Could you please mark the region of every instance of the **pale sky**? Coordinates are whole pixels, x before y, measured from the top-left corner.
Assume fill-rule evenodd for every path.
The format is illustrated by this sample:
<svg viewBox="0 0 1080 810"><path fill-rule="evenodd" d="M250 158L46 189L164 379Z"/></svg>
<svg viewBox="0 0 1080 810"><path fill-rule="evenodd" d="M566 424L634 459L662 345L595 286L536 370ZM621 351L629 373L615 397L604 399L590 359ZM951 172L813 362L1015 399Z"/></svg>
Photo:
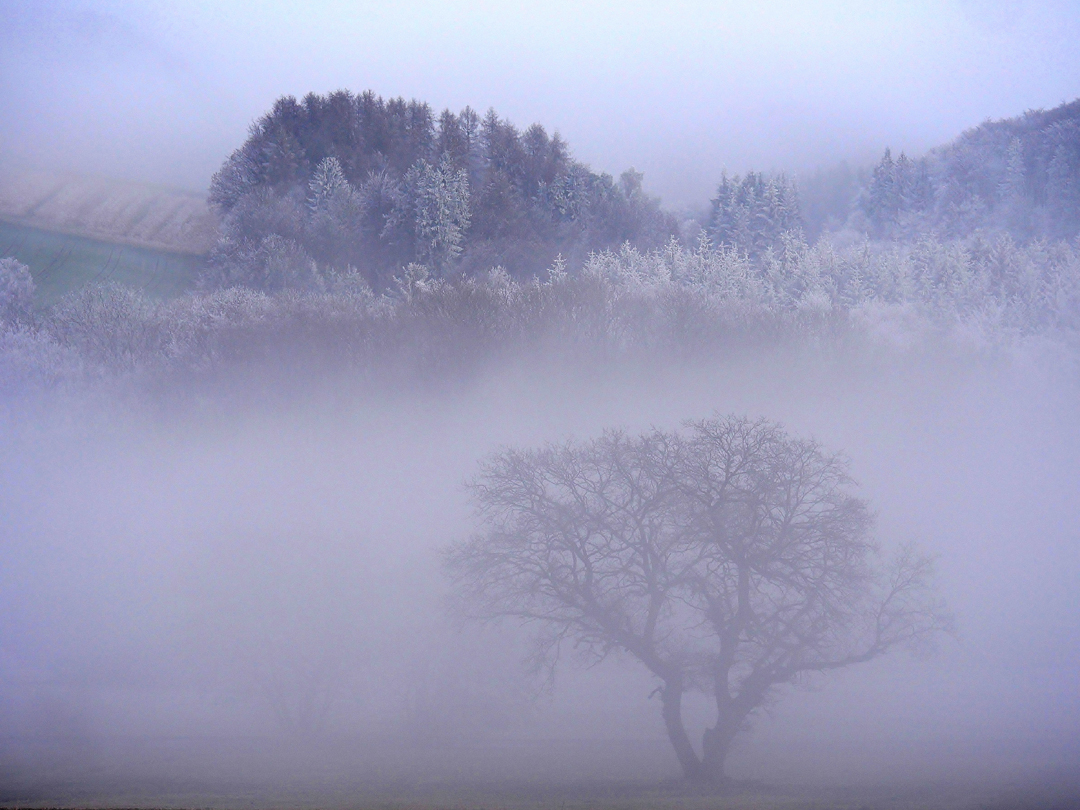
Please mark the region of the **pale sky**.
<svg viewBox="0 0 1080 810"><path fill-rule="evenodd" d="M346 89L425 100L436 109L493 108L522 128L538 121L568 140L576 157L614 175L631 166L645 172L647 189L671 206L705 203L723 171L784 170L798 174L844 159L858 163L874 160L886 146L916 155L983 121L1056 105L1080 97L1080 4L974 2L688 2L398 3L23 2L0 0L0 161L7 165L68 169L201 189L251 125L280 95Z"/></svg>

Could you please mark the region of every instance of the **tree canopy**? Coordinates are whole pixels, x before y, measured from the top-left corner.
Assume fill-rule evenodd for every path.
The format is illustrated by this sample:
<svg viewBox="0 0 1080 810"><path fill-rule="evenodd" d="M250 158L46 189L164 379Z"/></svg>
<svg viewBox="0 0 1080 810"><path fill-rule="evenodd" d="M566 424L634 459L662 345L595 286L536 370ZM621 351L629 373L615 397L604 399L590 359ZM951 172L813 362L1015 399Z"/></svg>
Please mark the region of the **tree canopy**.
<svg viewBox="0 0 1080 810"><path fill-rule="evenodd" d="M729 246L755 256L780 247L785 234L802 234L802 219L798 194L794 185L785 175L769 176L751 171L744 176L729 177L723 173L716 196L712 201L708 229L709 235L715 243Z"/></svg>
<svg viewBox="0 0 1080 810"><path fill-rule="evenodd" d="M681 232L675 217L644 193L641 174L629 168L617 180L574 159L566 141L535 123L522 131L490 109L483 117L470 108L437 114L425 103L343 91L282 98L252 126L248 140L228 158L211 182L210 201L221 218L220 239L202 283L210 289L238 285L267 290L309 288L321 277L357 272L377 293L390 289L409 263L423 264L434 277L476 276L499 266L516 278L538 277L560 257L571 272L583 266L591 254L628 244L643 252L659 249ZM854 229L875 240L913 241L930 236L965 239L980 231L1007 232L1015 241L1070 240L1080 232L1080 105L1080 101L1010 119L985 123L916 159L887 150L878 164L857 175L845 167L812 176L799 186L783 174L722 175L710 211L697 222L712 243L759 258L838 229Z"/></svg>
<svg viewBox="0 0 1080 810"><path fill-rule="evenodd" d="M874 169L862 196L861 205L873 236L892 238L907 238L932 231L949 235L967 235L976 229L1008 231L1015 239L1073 239L1080 231L1080 99L1049 110L1034 110L1014 118L984 123L914 161L902 153L895 159L889 149Z"/></svg>
<svg viewBox="0 0 1080 810"><path fill-rule="evenodd" d="M358 95L342 90L325 96L283 97L252 126L248 140L228 158L211 182L210 201L222 218L222 236L209 280L212 285L244 284L256 287L302 286L312 266L340 270L356 267L376 290L382 290L403 267L415 261L444 276L452 270L469 273L501 266L513 275L532 276L549 267L559 254L575 267L591 252L628 242L644 250L661 246L676 230L674 219L642 192L640 174L629 169L618 181L573 159L566 142L537 123L522 132L491 110L483 118L469 107L456 114L447 109L437 116L425 102L380 98L370 91ZM284 273L271 267L272 260L285 267Z"/></svg>

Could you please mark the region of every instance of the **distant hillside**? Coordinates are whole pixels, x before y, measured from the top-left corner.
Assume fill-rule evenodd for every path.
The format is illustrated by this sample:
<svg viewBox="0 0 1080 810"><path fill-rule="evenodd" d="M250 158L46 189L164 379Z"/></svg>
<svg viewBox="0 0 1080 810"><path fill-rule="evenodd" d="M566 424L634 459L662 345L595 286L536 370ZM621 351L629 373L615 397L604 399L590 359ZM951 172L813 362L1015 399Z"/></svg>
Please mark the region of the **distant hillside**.
<svg viewBox="0 0 1080 810"><path fill-rule="evenodd" d="M0 221L64 234L176 253L202 255L208 252L216 240L216 223L203 195L195 193L136 183L70 174L53 174L42 172L8 172L0 176Z"/></svg>
<svg viewBox="0 0 1080 810"><path fill-rule="evenodd" d="M962 134L957 139L915 160L886 151L863 192L858 207L871 234L881 237L909 237L928 230L951 236L962 236L978 229L1006 231L1019 239L1072 239L1080 232L1080 99L1047 111L1039 109L1014 118L987 122Z"/></svg>

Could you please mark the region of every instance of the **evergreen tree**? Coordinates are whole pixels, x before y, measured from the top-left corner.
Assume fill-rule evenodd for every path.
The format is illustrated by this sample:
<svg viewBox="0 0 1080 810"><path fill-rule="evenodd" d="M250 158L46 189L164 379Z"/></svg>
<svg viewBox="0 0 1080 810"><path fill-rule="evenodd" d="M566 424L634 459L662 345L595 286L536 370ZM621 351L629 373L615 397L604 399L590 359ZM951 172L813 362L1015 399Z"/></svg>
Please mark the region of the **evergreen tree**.
<svg viewBox="0 0 1080 810"><path fill-rule="evenodd" d="M352 190L342 170L340 162L334 157L329 157L320 162L309 182L309 206L313 212L325 211L338 199L351 194Z"/></svg>
<svg viewBox="0 0 1080 810"><path fill-rule="evenodd" d="M759 256L771 249L779 249L784 233L802 230L802 223L798 194L793 184L782 174L772 177L750 171L744 177L736 176L729 178L724 172L714 199L707 232L711 240L718 245L725 245L753 256Z"/></svg>
<svg viewBox="0 0 1080 810"><path fill-rule="evenodd" d="M883 158L874 169L865 208L865 212L877 235L890 235L896 222L899 209L899 198L896 180L896 168L889 148L886 148Z"/></svg>
<svg viewBox="0 0 1080 810"><path fill-rule="evenodd" d="M1008 231L1022 238L1027 235L1029 228L1029 208L1026 184L1026 173L1022 142L1019 137L1012 137L1006 156L1006 171L998 187L1001 210L999 221Z"/></svg>
<svg viewBox="0 0 1080 810"><path fill-rule="evenodd" d="M497 264L516 274L540 273L560 254L577 267L593 252L628 241L641 247L657 247L677 231L672 219L662 214L655 200L618 188L610 177L598 175L573 160L565 141L536 124L521 133L492 110L482 118L468 106L458 114L445 110L437 118L425 103L338 91L327 96L285 97L253 125L248 140L230 156L211 182L210 201L221 216L221 242L215 254L217 263L239 262L235 273L213 272L214 279L263 277L247 270L261 245L296 245L323 267L356 266L375 289L382 289L407 263L424 260L443 273L453 264L468 272L485 272Z"/></svg>
<svg viewBox="0 0 1080 810"><path fill-rule="evenodd" d="M1050 221L1049 232L1054 236L1062 238L1070 238L1080 231L1080 143L1071 143L1063 138L1056 148L1047 172L1046 205Z"/></svg>
<svg viewBox="0 0 1080 810"><path fill-rule="evenodd" d="M1050 110L1035 110L1013 119L985 122L906 166L904 156L893 160L889 149L874 170L861 198L870 233L878 237L911 237L926 230L963 237L981 230L1005 230L1017 239L1068 239L1080 232L1080 192L1075 191L1080 179L1080 99Z"/></svg>
<svg viewBox="0 0 1080 810"><path fill-rule="evenodd" d="M406 184L413 199L416 221L416 252L418 257L438 272L445 275L449 268L462 252L462 244L470 219L468 178L465 169L455 168L450 156L444 156L439 165L435 167L421 160L407 175Z"/></svg>

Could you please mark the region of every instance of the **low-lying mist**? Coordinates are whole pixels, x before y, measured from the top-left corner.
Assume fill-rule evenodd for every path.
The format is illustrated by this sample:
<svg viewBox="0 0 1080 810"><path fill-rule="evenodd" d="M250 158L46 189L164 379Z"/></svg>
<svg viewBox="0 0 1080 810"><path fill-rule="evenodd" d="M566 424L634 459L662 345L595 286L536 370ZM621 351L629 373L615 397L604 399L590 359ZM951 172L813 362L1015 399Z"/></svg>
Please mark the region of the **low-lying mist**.
<svg viewBox="0 0 1080 810"><path fill-rule="evenodd" d="M1075 691L1080 617L1074 590L1080 563L1080 432L1076 379L1031 358L920 348L823 344L808 339L712 357L608 361L556 353L514 353L454 381L390 385L314 372L286 397L264 395L256 378L203 386L176 408L159 388L119 398L95 386L7 403L0 448L0 777L14 799L54 784L300 785L667 778L677 773L649 676L628 658L582 670L568 653L551 683L526 672L527 628L462 626L448 619L439 550L473 530L466 483L484 455L502 446L529 447L620 427L633 432L719 413L767 417L850 457L852 471L876 513L877 535L887 549L909 539L936 556L939 588L957 618L958 633L922 659L896 655L791 689L757 719L729 763L735 776L775 781L995 783L1075 776L1080 754L1080 702ZM693 739L713 717L704 698L685 708Z"/></svg>

